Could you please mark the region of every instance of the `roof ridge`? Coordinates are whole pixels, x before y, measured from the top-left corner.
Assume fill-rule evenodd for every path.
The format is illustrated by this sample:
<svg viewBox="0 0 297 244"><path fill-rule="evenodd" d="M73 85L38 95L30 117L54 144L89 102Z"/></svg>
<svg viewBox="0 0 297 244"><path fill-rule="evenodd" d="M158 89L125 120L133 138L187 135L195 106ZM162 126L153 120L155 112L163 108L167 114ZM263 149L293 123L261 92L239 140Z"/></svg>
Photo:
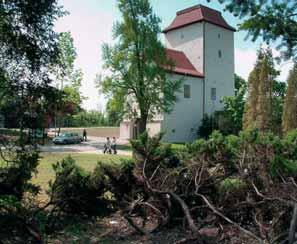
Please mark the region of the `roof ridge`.
<svg viewBox="0 0 297 244"><path fill-rule="evenodd" d="M221 12L217 10L206 6L201 4L197 4L199 5L195 5L191 7L181 10L176 13L176 15L181 15L192 11L197 9L201 9L202 10L204 8L206 8L213 11L218 13L221 14Z"/></svg>

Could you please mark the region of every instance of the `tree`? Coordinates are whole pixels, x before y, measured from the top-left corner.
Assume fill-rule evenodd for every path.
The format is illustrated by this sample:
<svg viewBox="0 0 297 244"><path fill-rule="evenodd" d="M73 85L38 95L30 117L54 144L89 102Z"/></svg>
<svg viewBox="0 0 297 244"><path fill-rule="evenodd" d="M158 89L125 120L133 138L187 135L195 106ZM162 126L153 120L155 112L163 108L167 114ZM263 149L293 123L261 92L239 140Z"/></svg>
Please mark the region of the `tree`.
<svg viewBox="0 0 297 244"><path fill-rule="evenodd" d="M243 20L243 23L241 23L239 29L247 31L249 36L251 36L254 42L258 37L262 37L264 41L268 43L275 42L278 44L278 49L282 50L283 57L286 59L293 58L297 59L297 1L295 0L276 1L264 0L247 0L243 1L223 0L219 0L219 2L226 4L226 9Z"/></svg>
<svg viewBox="0 0 297 244"><path fill-rule="evenodd" d="M286 93L284 105L284 109L282 121L282 125L283 133L286 134L290 131L297 128L297 65L295 62L293 69L290 71L287 82L288 84L288 88Z"/></svg>
<svg viewBox="0 0 297 244"><path fill-rule="evenodd" d="M272 94L272 126L273 124L272 131L276 134L281 135L282 133L282 119L284 103L285 96L287 88L287 84L285 82L281 82L276 80L273 81Z"/></svg>
<svg viewBox="0 0 297 244"><path fill-rule="evenodd" d="M273 131L274 126L273 123L273 85L277 76L279 75L279 71L274 68L274 62L272 53L271 49L267 48L269 49L264 50L261 65L259 80L259 91L257 101L257 106L256 127L262 131Z"/></svg>
<svg viewBox="0 0 297 244"><path fill-rule="evenodd" d="M61 92L56 108L55 125L58 124L58 136L60 133L60 129L64 122L64 116L77 113L82 109L80 108L83 98L80 92L81 82L83 78L83 73L81 69L75 69L74 64L77 56L76 49L74 45L74 41L72 37L70 32L64 32L59 34L59 41L58 48L59 50L58 63L52 67L52 73L54 74L56 81L56 86Z"/></svg>
<svg viewBox="0 0 297 244"><path fill-rule="evenodd" d="M175 92L179 90L181 84L180 80L171 80L165 70L166 67L172 67L172 62L167 60L165 50L158 36L161 32L160 25L160 19L154 14L151 6L148 0L119 0L118 6L123 18L123 22L119 22L114 25L114 37L117 42L113 47L106 44L103 45L103 57L105 64L105 68L110 69L110 75L104 78L101 83L101 88L104 94L108 94L112 97L122 96L121 98L126 102L126 106L131 109L126 109L132 118L139 118L139 129L140 133L145 132L147 121L159 112L170 112L176 100L176 96Z"/></svg>
<svg viewBox="0 0 297 244"><path fill-rule="evenodd" d="M123 117L124 111L124 101L121 100L120 97L114 97L110 99L109 99L106 105L106 112L108 123L111 126L118 126L120 123Z"/></svg>
<svg viewBox="0 0 297 244"><path fill-rule="evenodd" d="M257 128L261 131L272 131L276 127L273 123L274 119L273 109L274 97L275 94L273 89L276 82L275 79L279 73L274 67L274 62L272 54L271 49L265 50L261 49L258 54L258 59L254 69L251 73L249 77L249 94L246 105L245 110L243 125L244 129Z"/></svg>
<svg viewBox="0 0 297 244"><path fill-rule="evenodd" d="M224 120L228 121L224 124L224 132L235 134L239 134L237 133L242 130L242 123L244 111L245 103L245 97L247 90L247 83L244 79L239 76L235 74L235 96L233 97L224 97L223 99L224 105L224 109L223 114ZM225 126L227 124L230 126Z"/></svg>
<svg viewBox="0 0 297 244"><path fill-rule="evenodd" d="M259 90L258 86L259 82L260 71L261 61L263 57L263 55L262 50L259 50L257 60L254 68L251 72L248 79L248 95L247 100L245 106L243 118L243 129L246 130L254 127L256 119L257 113L256 106L257 108L257 102Z"/></svg>

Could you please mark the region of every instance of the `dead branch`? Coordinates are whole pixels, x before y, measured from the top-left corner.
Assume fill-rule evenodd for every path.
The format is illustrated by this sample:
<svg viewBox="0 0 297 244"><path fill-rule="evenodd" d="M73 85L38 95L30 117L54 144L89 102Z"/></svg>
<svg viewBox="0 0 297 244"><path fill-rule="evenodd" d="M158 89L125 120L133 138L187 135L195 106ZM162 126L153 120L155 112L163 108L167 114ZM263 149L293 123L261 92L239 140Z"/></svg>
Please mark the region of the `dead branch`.
<svg viewBox="0 0 297 244"><path fill-rule="evenodd" d="M290 225L289 236L289 244L293 244L295 240L295 235L297 224L297 204L295 204L294 207L293 213Z"/></svg>
<svg viewBox="0 0 297 244"><path fill-rule="evenodd" d="M138 233L142 235L146 235L148 234L145 230L141 228L137 225L136 225L132 219L127 215L124 215L124 217L127 221Z"/></svg>
<svg viewBox="0 0 297 244"><path fill-rule="evenodd" d="M196 194L199 196L203 199L203 200L214 213L222 218L229 223L233 225L246 234L255 239L261 244L265 244L264 243L262 239L251 232L242 227L238 224L233 221L220 212L210 203L206 197L200 194Z"/></svg>

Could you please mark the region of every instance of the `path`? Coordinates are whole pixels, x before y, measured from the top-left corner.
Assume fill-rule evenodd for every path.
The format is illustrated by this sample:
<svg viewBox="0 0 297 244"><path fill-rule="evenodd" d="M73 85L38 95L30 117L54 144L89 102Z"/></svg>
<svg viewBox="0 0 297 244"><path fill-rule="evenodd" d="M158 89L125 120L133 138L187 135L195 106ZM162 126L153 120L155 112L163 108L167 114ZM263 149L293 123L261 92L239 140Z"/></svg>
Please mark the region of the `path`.
<svg viewBox="0 0 297 244"><path fill-rule="evenodd" d="M78 153L101 154L103 154L104 145L106 140L106 138L100 137L88 137L88 138L87 142L83 142L79 144L60 145L48 144L50 145L41 146L38 148L42 151L40 152L59 153L69 152ZM132 152L129 150L117 150L118 154L120 155L127 156L131 156ZM118 139L117 142L118 145L124 145L128 143L128 141Z"/></svg>

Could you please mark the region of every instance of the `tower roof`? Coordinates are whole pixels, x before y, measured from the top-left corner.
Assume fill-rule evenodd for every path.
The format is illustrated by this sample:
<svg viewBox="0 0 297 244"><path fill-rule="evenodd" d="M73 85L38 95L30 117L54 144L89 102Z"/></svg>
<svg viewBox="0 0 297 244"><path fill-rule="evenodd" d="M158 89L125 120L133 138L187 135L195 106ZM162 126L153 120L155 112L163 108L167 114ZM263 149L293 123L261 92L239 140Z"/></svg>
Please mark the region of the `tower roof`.
<svg viewBox="0 0 297 244"><path fill-rule="evenodd" d="M229 25L225 20L219 11L212 9L202 5L197 5L177 12L175 19L173 21L163 32L166 33L170 31L196 23L204 21L221 27L227 29L227 30L236 31L236 29Z"/></svg>
<svg viewBox="0 0 297 244"><path fill-rule="evenodd" d="M190 76L203 78L205 76L196 70L196 69L183 52L175 50L170 49L166 49L166 55L168 59L172 61L174 65L172 70L170 70L174 73L184 75L188 75Z"/></svg>

